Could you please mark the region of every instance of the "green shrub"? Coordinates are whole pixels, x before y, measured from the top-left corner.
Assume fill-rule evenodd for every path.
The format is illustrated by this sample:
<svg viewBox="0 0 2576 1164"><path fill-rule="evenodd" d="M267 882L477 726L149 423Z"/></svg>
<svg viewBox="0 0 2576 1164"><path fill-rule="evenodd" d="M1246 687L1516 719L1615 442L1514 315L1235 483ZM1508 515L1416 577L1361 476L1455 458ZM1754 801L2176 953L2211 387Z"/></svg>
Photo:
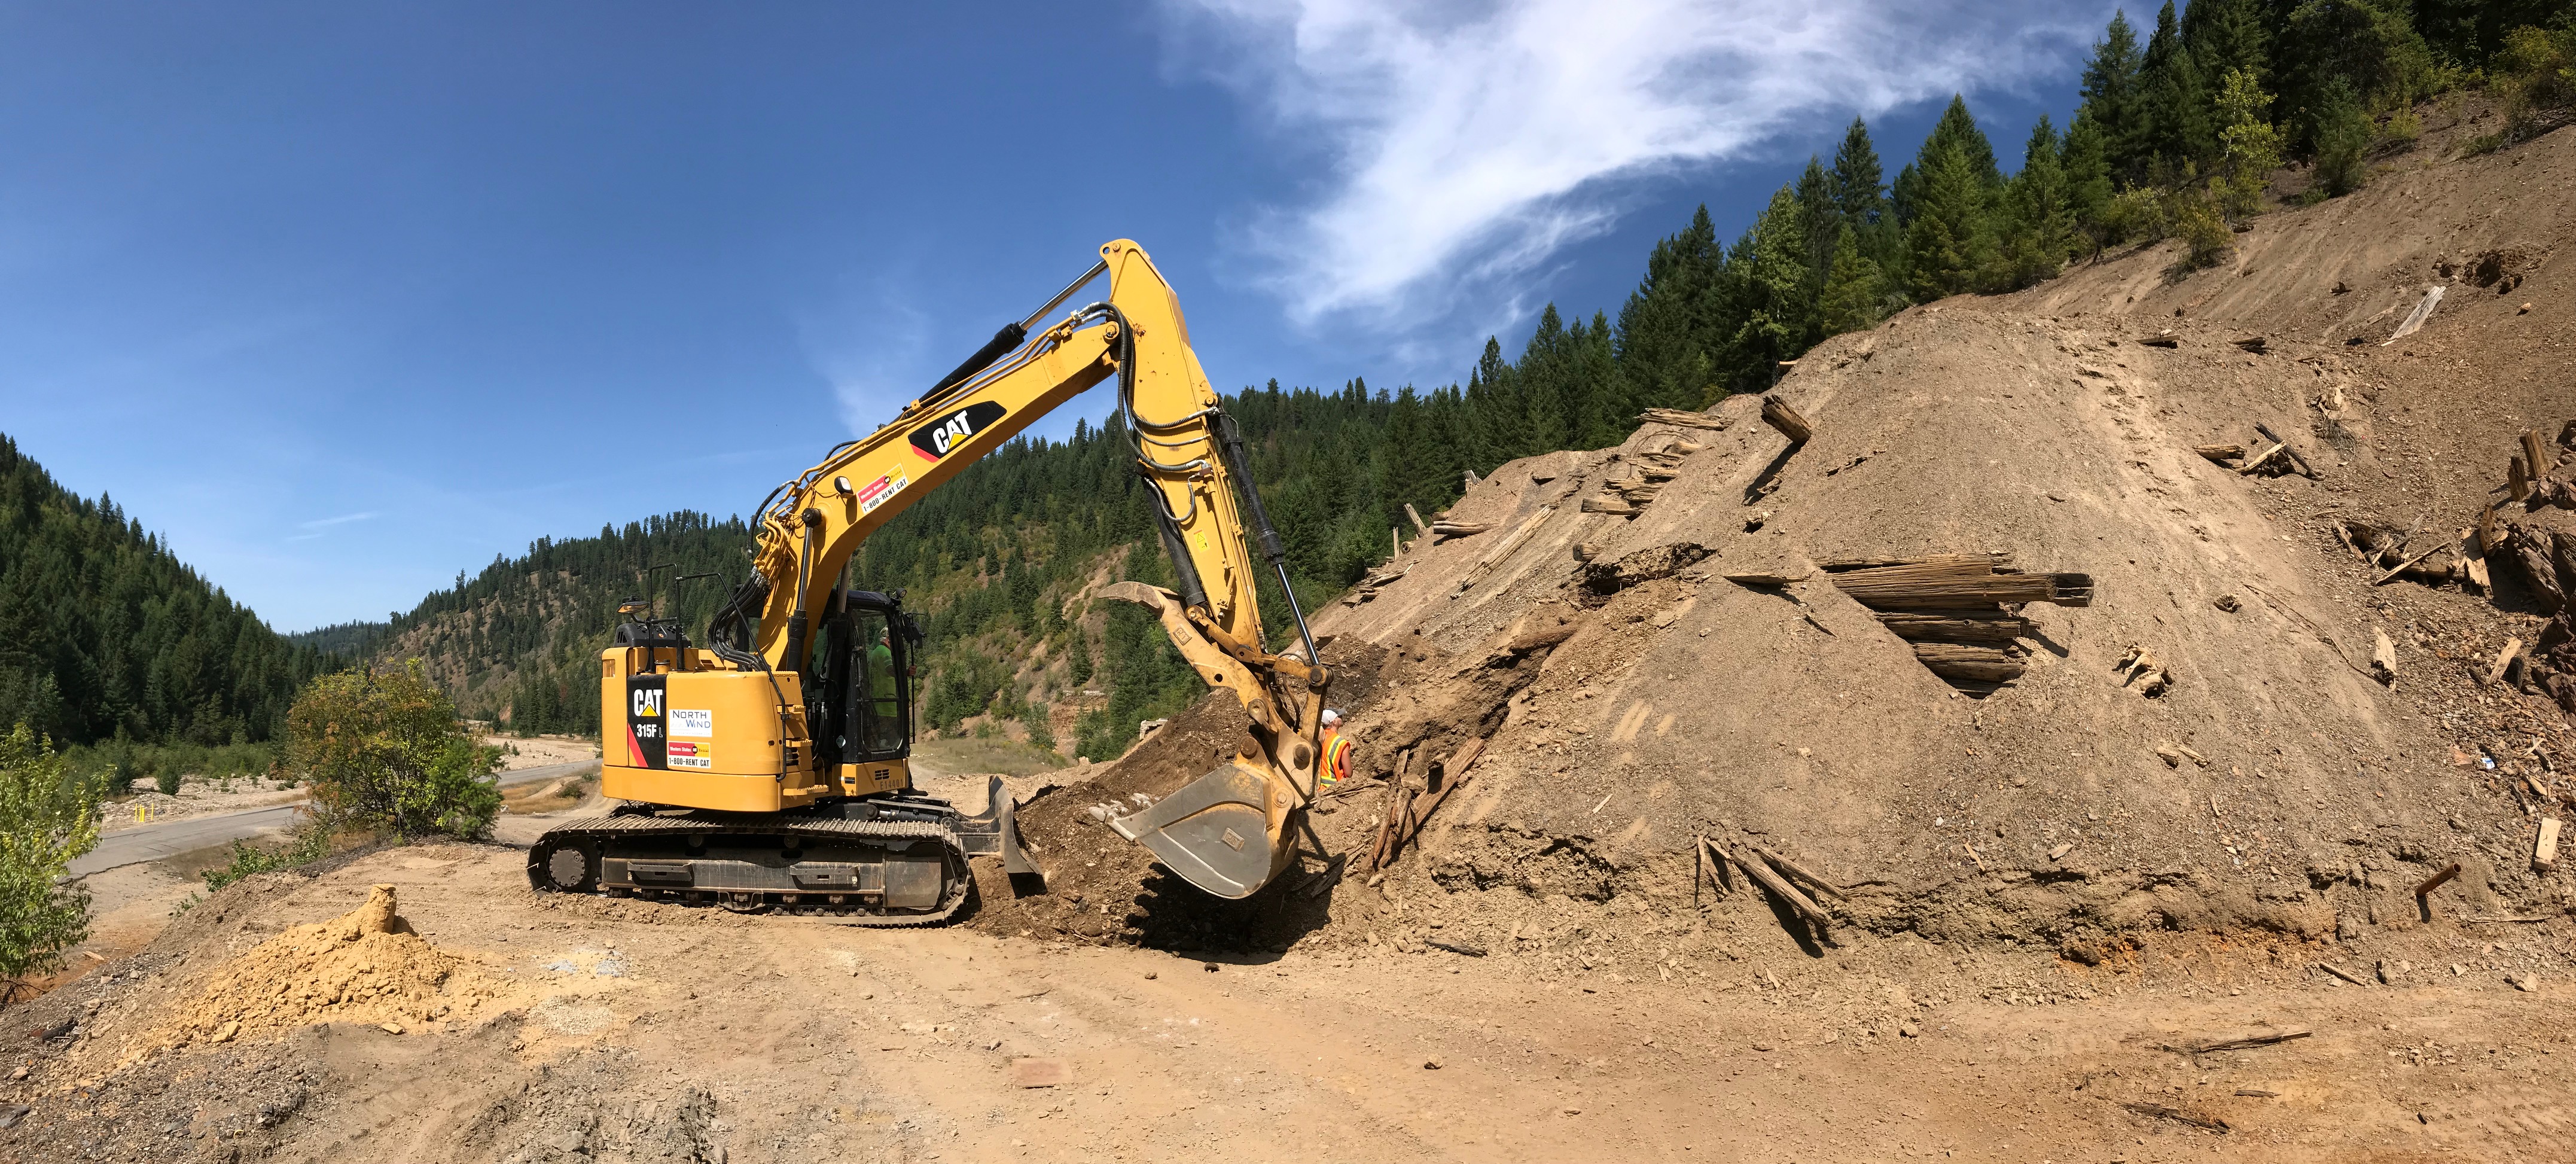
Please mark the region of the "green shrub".
<svg viewBox="0 0 2576 1164"><path fill-rule="evenodd" d="M30 976L60 968L64 953L87 937L88 899L85 891L62 883L70 862L94 848L98 840L97 802L105 787L100 779L75 777L50 743L22 723L0 738L0 975L12 993Z"/></svg>
<svg viewBox="0 0 2576 1164"><path fill-rule="evenodd" d="M2104 209L2100 222L2105 245L2157 241L2167 236L2169 230L2163 198L2155 188L2131 186L2112 198Z"/></svg>
<svg viewBox="0 0 2576 1164"><path fill-rule="evenodd" d="M500 763L500 749L478 744L457 718L452 702L426 679L418 660L399 671L352 671L315 678L300 695L288 714L288 770L310 785L319 826L389 832L404 839L437 834L470 837L486 836L502 802L493 774Z"/></svg>
<svg viewBox="0 0 2576 1164"><path fill-rule="evenodd" d="M2184 272L2213 266L2224 260L2233 250L2232 231L2211 200L2186 187L2173 198L2171 212L2175 235L2186 245L2186 253L2179 266Z"/></svg>
<svg viewBox="0 0 2576 1164"><path fill-rule="evenodd" d="M231 860L225 867L206 871L203 876L209 890L217 890L252 875L298 867L319 859L329 852L329 832L318 824L308 826L296 835L290 844L274 849L253 848L238 840L231 842Z"/></svg>

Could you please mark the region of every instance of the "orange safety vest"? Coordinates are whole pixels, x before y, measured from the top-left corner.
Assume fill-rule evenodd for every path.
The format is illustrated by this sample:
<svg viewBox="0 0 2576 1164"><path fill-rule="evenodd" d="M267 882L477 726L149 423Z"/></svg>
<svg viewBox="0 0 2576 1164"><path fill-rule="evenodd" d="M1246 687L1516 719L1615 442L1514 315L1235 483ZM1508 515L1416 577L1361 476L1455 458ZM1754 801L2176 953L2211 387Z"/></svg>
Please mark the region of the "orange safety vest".
<svg viewBox="0 0 2576 1164"><path fill-rule="evenodd" d="M1325 744L1323 778L1326 784L1336 783L1349 777L1349 757L1353 745L1348 738L1337 733Z"/></svg>

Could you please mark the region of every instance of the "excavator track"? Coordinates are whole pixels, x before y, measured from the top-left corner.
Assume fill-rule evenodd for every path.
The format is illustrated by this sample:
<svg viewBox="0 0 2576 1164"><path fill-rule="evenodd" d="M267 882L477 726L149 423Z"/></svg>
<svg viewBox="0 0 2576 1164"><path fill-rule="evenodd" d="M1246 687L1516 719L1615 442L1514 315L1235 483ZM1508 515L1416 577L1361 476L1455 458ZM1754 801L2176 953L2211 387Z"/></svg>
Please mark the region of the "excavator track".
<svg viewBox="0 0 2576 1164"><path fill-rule="evenodd" d="M530 885L539 891L578 892L816 917L854 926L897 927L938 925L958 914L974 891L966 838L955 825L977 823L938 802L914 801L906 808L947 812L951 819L871 820L815 815L740 817L711 813L664 815L625 813L568 819L542 836L529 850Z"/></svg>

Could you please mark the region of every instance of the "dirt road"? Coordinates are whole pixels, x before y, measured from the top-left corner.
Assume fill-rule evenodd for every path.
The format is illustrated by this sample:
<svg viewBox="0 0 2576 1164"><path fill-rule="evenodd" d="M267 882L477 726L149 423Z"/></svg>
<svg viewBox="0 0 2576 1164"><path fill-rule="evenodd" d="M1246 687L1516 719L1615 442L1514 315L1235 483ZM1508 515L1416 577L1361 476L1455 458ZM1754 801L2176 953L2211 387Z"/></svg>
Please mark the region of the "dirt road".
<svg viewBox="0 0 2576 1164"><path fill-rule="evenodd" d="M302 801L223 814L138 825L103 836L96 849L71 863L69 875L77 879L116 868L164 859L239 840L244 840L292 829L302 808ZM597 769L597 759L513 770L503 774L500 787L512 788Z"/></svg>

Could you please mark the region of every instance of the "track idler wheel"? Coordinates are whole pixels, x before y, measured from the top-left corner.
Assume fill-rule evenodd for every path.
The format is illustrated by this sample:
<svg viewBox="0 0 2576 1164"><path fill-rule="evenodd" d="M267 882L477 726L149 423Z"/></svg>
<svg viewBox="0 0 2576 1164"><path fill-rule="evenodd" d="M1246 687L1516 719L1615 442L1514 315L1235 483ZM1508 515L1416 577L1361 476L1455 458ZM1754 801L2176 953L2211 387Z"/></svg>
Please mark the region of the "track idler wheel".
<svg viewBox="0 0 2576 1164"><path fill-rule="evenodd" d="M595 843L577 839L541 840L530 851L527 869L531 887L541 892L590 893L598 887L599 855Z"/></svg>

